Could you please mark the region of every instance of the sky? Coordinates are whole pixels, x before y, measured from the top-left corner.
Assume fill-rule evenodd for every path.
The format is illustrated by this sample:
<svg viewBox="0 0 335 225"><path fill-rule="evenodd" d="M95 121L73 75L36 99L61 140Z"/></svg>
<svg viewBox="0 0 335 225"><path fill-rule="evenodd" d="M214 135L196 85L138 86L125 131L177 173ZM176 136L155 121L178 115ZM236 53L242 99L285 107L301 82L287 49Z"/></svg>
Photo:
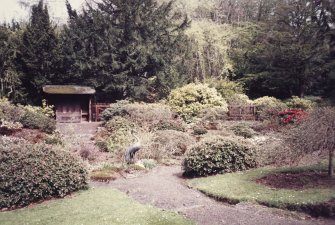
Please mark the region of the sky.
<svg viewBox="0 0 335 225"><path fill-rule="evenodd" d="M26 8L20 5L19 2L20 1L28 3L29 4L36 3L40 0L0 0L0 22L10 22L13 18L17 21L29 21L29 8ZM53 21L59 23L65 23L67 20L67 13L65 3L66 0L43 0L48 6L50 16ZM73 9L80 10L85 0L68 0L71 5Z"/></svg>

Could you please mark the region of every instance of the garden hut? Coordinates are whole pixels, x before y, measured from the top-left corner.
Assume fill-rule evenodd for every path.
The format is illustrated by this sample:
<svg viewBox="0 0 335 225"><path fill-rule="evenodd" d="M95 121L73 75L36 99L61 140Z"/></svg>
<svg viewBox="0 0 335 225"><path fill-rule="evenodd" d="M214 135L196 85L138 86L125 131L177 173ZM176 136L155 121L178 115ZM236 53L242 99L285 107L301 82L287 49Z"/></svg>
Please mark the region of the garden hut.
<svg viewBox="0 0 335 225"><path fill-rule="evenodd" d="M91 121L92 119L91 103L93 94L95 94L95 89L86 86L68 85L47 85L43 87L43 92L45 93L48 104L53 105L54 107L57 122L65 123L69 122L78 123L85 121Z"/></svg>

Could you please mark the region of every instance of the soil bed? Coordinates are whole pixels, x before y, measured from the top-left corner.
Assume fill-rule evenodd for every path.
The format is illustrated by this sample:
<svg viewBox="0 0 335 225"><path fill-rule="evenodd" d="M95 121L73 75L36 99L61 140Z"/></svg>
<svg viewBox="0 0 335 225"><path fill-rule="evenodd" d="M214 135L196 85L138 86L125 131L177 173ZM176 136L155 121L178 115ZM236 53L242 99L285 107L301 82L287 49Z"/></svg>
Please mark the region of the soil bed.
<svg viewBox="0 0 335 225"><path fill-rule="evenodd" d="M276 173L270 174L266 176L256 180L257 183L262 184L269 187L277 189L286 189L301 190L311 188L335 188L335 179L329 177L327 172L305 171L307 172L291 173Z"/></svg>

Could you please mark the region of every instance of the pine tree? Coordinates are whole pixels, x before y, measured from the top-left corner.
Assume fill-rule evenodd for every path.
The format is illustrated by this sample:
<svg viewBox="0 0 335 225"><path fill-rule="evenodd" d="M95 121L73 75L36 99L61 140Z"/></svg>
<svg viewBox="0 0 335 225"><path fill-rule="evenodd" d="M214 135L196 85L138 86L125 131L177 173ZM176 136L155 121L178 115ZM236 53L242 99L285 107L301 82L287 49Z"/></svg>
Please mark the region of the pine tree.
<svg viewBox="0 0 335 225"><path fill-rule="evenodd" d="M22 44L20 50L21 54L20 57L23 75L22 81L23 85L26 89L27 93L27 100L32 103L36 103L41 99L42 86L51 83L57 71L56 64L57 66L57 51L58 47L57 44L58 40L55 31L55 26L53 26L50 20L47 7L44 5L43 0L40 0L38 4L31 7L31 17L22 38Z"/></svg>
<svg viewBox="0 0 335 225"><path fill-rule="evenodd" d="M63 38L65 44L66 59L63 64L71 65L68 76L79 79L82 83L91 85L106 94L102 98L116 99L131 97L142 100L152 101L167 94L171 88L179 82L178 63L182 61L184 34L184 30L189 23L187 19L172 13L172 2L159 5L153 0L104 0L95 7L90 5L79 15L67 4L70 18L68 27L66 27Z"/></svg>

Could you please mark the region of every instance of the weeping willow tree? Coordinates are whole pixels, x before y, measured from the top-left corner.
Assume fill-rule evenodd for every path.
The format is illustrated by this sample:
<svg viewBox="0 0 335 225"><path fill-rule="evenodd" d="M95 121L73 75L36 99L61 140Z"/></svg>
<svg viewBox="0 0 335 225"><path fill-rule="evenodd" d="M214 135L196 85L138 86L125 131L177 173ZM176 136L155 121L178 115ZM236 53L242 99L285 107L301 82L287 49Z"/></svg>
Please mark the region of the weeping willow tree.
<svg viewBox="0 0 335 225"><path fill-rule="evenodd" d="M227 24L216 24L205 20L193 22L191 27L187 30L187 34L189 41L190 50L188 59L185 63L188 77L193 81L198 80L203 81L212 78L225 78L230 76L232 71L232 63L229 57L228 52L231 45L231 41L236 34L234 31L233 27Z"/></svg>

